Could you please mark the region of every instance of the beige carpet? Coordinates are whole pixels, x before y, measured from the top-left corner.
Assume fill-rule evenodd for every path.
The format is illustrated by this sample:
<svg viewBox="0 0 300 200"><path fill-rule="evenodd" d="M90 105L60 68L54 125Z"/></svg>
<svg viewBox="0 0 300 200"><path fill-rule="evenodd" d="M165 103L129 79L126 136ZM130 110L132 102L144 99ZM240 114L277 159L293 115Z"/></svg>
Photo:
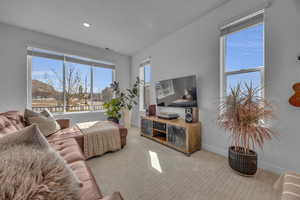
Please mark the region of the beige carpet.
<svg viewBox="0 0 300 200"><path fill-rule="evenodd" d="M102 191L105 195L116 191L120 191L126 200L278 200L279 194L271 187L278 177L270 172L260 170L255 178L250 178L242 177L234 173L228 166L226 158L206 151L198 151L188 158L183 154L168 148L155 142L140 136L137 128L131 128L129 133L127 146L120 151L89 160L88 164L91 168Z"/></svg>

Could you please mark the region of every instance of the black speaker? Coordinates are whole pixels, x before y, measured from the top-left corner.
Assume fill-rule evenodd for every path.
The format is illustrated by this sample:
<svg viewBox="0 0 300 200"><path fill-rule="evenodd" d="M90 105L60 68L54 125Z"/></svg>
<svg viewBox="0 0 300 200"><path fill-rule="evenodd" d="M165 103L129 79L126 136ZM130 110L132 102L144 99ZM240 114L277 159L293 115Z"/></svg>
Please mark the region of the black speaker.
<svg viewBox="0 0 300 200"><path fill-rule="evenodd" d="M186 108L185 111L185 121L188 123L193 123L198 121L198 108Z"/></svg>

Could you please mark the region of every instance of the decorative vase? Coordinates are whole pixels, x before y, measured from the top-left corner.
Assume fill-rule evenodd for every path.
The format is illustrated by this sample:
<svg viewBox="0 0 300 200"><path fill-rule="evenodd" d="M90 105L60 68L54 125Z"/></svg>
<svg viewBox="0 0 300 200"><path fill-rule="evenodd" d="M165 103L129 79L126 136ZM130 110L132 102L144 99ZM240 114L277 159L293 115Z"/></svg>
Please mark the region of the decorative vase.
<svg viewBox="0 0 300 200"><path fill-rule="evenodd" d="M245 153L242 148L243 147L238 147L230 146L229 149L228 155L229 163L230 167L241 175L248 176L254 176L257 170L257 153L251 150L249 152Z"/></svg>
<svg viewBox="0 0 300 200"><path fill-rule="evenodd" d="M131 122L132 114L131 110L125 109L123 109L122 112L123 112L124 126L127 128L131 128Z"/></svg>

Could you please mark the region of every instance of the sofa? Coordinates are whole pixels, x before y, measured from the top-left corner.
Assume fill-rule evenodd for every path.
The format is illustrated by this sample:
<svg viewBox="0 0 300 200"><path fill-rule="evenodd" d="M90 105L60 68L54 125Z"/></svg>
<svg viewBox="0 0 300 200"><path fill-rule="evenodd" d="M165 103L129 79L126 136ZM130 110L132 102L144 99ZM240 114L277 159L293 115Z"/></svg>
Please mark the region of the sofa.
<svg viewBox="0 0 300 200"><path fill-rule="evenodd" d="M60 124L61 130L53 134L48 137L48 140L59 140L69 138L75 138L81 149L83 149L83 134L77 126L70 126L70 120L68 119L57 119L57 122ZM123 148L126 144L126 139L128 132L127 128L124 127L124 126L114 123L119 129L121 142L121 147Z"/></svg>
<svg viewBox="0 0 300 200"><path fill-rule="evenodd" d="M83 141L83 136L79 129L75 126L70 128L70 124L69 120L63 119L57 121L61 126L61 130L46 138L51 146L53 148L63 157L69 167L71 168L82 183L82 187L80 189L80 200L98 200L102 199L113 200L122 200L121 194L117 192L108 197L103 197L100 189L97 184L93 175L90 169L86 164L85 158L82 152ZM0 140L3 135L18 131L26 127L24 116L20 112L16 111L9 111L4 113L0 113ZM120 135L122 143L122 146L126 145L127 129L122 127L118 125L120 130Z"/></svg>

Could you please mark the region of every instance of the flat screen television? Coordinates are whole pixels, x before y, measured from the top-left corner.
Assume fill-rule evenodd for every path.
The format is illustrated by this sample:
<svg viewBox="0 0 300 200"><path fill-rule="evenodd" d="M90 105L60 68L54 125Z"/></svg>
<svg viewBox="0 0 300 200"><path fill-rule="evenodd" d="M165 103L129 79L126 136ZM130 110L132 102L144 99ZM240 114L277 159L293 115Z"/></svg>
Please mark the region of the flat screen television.
<svg viewBox="0 0 300 200"><path fill-rule="evenodd" d="M189 107L197 107L197 90L196 77L194 74L193 76L189 76L160 81L155 83L156 93L157 106L164 107L180 107L184 108Z"/></svg>

